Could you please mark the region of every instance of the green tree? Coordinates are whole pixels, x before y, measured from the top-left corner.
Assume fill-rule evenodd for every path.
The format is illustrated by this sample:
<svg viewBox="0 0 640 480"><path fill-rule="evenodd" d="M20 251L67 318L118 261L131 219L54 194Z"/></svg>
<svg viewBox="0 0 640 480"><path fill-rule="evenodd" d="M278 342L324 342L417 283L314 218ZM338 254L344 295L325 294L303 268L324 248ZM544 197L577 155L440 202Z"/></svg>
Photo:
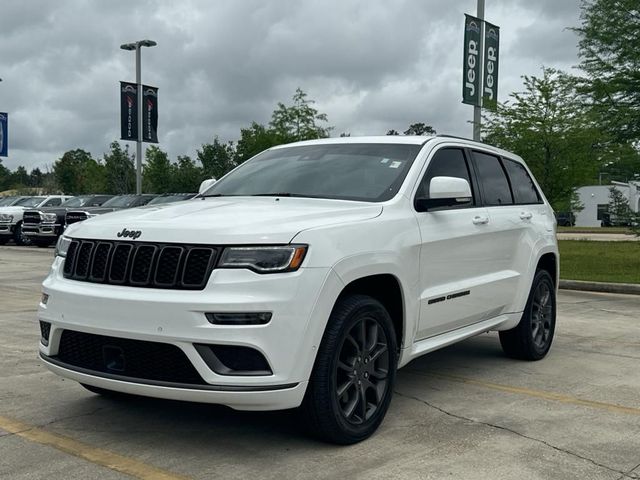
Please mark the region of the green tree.
<svg viewBox="0 0 640 480"><path fill-rule="evenodd" d="M625 225L629 223L633 213L630 207L627 197L614 185L609 188L609 196L610 200L608 210L611 220L617 224L621 224Z"/></svg>
<svg viewBox="0 0 640 480"><path fill-rule="evenodd" d="M401 134L397 131L398 130L393 129L391 129L387 131L386 135L389 136L397 136Z"/></svg>
<svg viewBox="0 0 640 480"><path fill-rule="evenodd" d="M2 163L2 161L0 158L0 191L3 191L9 189L10 176L11 174L10 170L5 167Z"/></svg>
<svg viewBox="0 0 640 480"><path fill-rule="evenodd" d="M581 60L580 66L587 75L587 80L581 83L582 91L588 94L601 125L615 138L621 143L636 141L640 140L640 50L637 45L640 34L640 8L637 0L584 0L582 4L581 23L580 27L574 29L580 37L578 46Z"/></svg>
<svg viewBox="0 0 640 480"><path fill-rule="evenodd" d="M234 168L235 164L234 160L235 154L233 143L229 142L225 144L219 141L217 135L211 144L202 144L201 149L197 151L197 159L202 163L203 173L206 177L219 179L230 170Z"/></svg>
<svg viewBox="0 0 640 480"><path fill-rule="evenodd" d="M271 147L281 143L275 131L269 129L263 125L253 122L250 127L241 129L241 135L235 150L235 163L240 164L261 152Z"/></svg>
<svg viewBox="0 0 640 480"><path fill-rule="evenodd" d="M575 81L564 73L544 67L541 76L523 76L524 91L510 94L510 100L497 106L496 110L485 118L483 133L486 142L516 153L524 158L536 177L552 206L559 211L566 210L575 188L593 181L602 162L601 153L602 135L595 121L576 99Z"/></svg>
<svg viewBox="0 0 640 480"><path fill-rule="evenodd" d="M415 123L410 125L408 129L404 131L404 135L414 135L423 136L436 135L436 130L430 125L423 123Z"/></svg>
<svg viewBox="0 0 640 480"><path fill-rule="evenodd" d="M307 99L307 94L298 87L292 98L293 102L292 106L286 106L282 103L278 103L276 110L272 113L272 117L269 125L276 135L280 143L288 143L297 141L324 138L328 137L332 127L321 126L321 123L327 122L327 115L319 112L313 105L315 101Z"/></svg>
<svg viewBox="0 0 640 480"><path fill-rule="evenodd" d="M104 187L104 168L95 161L91 156L91 154L81 149L76 149L65 152L62 157L55 162L53 168L53 173L57 186L63 193L76 195L100 192Z"/></svg>
<svg viewBox="0 0 640 480"><path fill-rule="evenodd" d="M174 181L173 176L175 169L168 157L167 153L163 151L157 146L153 145L148 148L145 153L146 161L143 171L143 179L144 191L148 193L168 193L173 191L173 185Z"/></svg>
<svg viewBox="0 0 640 480"><path fill-rule="evenodd" d="M178 159L177 165L174 166L174 180L173 187L175 192L197 192L200 184L204 178L202 169L188 156L179 156Z"/></svg>
<svg viewBox="0 0 640 480"><path fill-rule="evenodd" d="M128 153L128 146L123 149L117 140L110 144L110 151L104 155L104 166L106 193L115 194L125 194L134 192L135 188L135 178L134 157Z"/></svg>
<svg viewBox="0 0 640 480"><path fill-rule="evenodd" d="M29 175L29 186L38 188L42 187L42 184L43 174L39 168L35 168L33 169L32 169Z"/></svg>
<svg viewBox="0 0 640 480"><path fill-rule="evenodd" d="M24 188L29 186L29 176L24 166L20 165L11 175L11 181L12 187L17 189Z"/></svg>

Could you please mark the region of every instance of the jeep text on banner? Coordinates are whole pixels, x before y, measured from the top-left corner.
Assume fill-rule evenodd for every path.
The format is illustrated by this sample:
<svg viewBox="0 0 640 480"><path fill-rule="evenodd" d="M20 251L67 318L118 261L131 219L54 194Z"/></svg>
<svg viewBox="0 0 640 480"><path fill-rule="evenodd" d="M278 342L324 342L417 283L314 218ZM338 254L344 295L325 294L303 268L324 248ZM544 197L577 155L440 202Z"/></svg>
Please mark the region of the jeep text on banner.
<svg viewBox="0 0 640 480"><path fill-rule="evenodd" d="M150 143L158 143L157 131L158 115L158 108L157 104L158 100L158 87L143 86L143 141Z"/></svg>
<svg viewBox="0 0 640 480"><path fill-rule="evenodd" d="M486 22L485 23L484 54L483 95L483 104L486 108L493 109L497 106L498 79L499 40L499 27Z"/></svg>
<svg viewBox="0 0 640 480"><path fill-rule="evenodd" d="M137 141L137 130L138 126L137 121L137 85L134 83L120 82L121 118L121 140L128 140Z"/></svg>
<svg viewBox="0 0 640 480"><path fill-rule="evenodd" d="M475 17L465 15L464 53L463 68L463 103L480 106L479 98L480 80L480 63L479 58L480 48L481 26L482 21Z"/></svg>

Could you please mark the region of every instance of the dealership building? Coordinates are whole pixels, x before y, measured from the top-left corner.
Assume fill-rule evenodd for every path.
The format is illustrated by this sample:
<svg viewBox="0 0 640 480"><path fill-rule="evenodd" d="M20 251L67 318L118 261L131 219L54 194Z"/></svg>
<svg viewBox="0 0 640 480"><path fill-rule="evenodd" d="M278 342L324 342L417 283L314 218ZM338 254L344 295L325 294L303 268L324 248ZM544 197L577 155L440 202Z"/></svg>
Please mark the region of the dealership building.
<svg viewBox="0 0 640 480"><path fill-rule="evenodd" d="M603 215L608 212L610 200L610 188L613 186L621 192L627 199L630 207L633 212L640 212L640 182L635 181L631 181L627 183L614 181L609 185L584 186L577 190L580 203L584 205L584 210L575 213L575 225L585 227L598 227L602 225Z"/></svg>

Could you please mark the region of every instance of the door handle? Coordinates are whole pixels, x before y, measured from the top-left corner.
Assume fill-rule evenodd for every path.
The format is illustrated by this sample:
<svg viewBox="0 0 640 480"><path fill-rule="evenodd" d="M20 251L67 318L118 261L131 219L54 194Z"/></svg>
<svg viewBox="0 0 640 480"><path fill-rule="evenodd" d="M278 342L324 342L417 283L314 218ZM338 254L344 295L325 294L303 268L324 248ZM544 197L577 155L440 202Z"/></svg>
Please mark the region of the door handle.
<svg viewBox="0 0 640 480"><path fill-rule="evenodd" d="M472 222L477 225L486 224L489 222L489 217L487 216L475 216L474 218L473 216Z"/></svg>
<svg viewBox="0 0 640 480"><path fill-rule="evenodd" d="M532 217L533 216L531 212L521 212L520 215L520 219L525 220L530 220Z"/></svg>

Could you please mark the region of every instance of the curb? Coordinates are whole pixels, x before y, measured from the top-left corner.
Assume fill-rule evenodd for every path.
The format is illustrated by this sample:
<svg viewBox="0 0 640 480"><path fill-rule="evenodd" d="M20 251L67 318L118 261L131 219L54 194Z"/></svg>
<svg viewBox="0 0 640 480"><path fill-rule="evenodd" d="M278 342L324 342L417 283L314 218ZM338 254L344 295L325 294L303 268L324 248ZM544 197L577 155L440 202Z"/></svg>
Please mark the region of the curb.
<svg viewBox="0 0 640 480"><path fill-rule="evenodd" d="M597 282L589 281L565 280L560 280L559 289L597 292L623 294L640 295L640 284L616 283Z"/></svg>

